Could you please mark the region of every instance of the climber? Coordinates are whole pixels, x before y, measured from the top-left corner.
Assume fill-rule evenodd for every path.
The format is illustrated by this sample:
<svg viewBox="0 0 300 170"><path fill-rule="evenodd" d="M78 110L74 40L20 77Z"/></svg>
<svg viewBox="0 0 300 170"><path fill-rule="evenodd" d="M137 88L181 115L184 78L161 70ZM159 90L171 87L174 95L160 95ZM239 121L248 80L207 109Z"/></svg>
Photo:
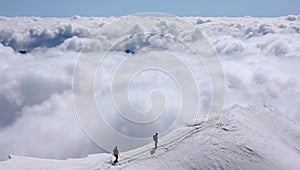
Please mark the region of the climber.
<svg viewBox="0 0 300 170"><path fill-rule="evenodd" d="M115 146L115 148L113 150L113 154L115 158L114 163L117 163L118 161L119 152L117 146Z"/></svg>
<svg viewBox="0 0 300 170"><path fill-rule="evenodd" d="M157 149L158 137L158 133L155 133L153 136L153 140L155 143L155 149Z"/></svg>

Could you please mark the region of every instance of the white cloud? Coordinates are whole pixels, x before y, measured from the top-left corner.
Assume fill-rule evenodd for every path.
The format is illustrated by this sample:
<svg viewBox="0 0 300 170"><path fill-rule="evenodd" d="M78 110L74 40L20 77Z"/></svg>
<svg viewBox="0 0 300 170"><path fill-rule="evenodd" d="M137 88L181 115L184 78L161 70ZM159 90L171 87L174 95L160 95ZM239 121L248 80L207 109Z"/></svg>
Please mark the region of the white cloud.
<svg viewBox="0 0 300 170"><path fill-rule="evenodd" d="M11 153L36 156L59 158L75 157L99 151L95 144L91 142L81 129L74 113L71 95L71 87L74 64L80 51L84 53L96 52L101 48L110 45L110 39L116 35L112 34L96 35L98 29L116 18L89 18L76 16L71 18L55 18L19 17L13 18L1 17L0 24L0 142L0 159L4 159ZM300 120L299 112L300 80L299 76L300 72L299 66L300 58L300 30L299 15L275 18L222 18L188 17L183 19L193 24L208 38L220 56L225 73L227 84L227 107L234 104L247 105L266 101L273 104L284 114L291 119ZM194 30L182 30L182 26L177 26L167 21L162 21L158 24L153 26L153 30L163 33L159 35L148 34L128 37L113 49L117 55L115 60L121 60L120 56L129 56L123 52L128 49L138 52L146 52L153 49L166 50L183 58L191 53L185 53L183 46L179 45L172 39L183 39L193 42L198 38L189 34ZM206 84L205 74L195 75L201 87L201 95L204 95L202 110L206 110L209 102L210 89ZM137 95L137 100L134 101L138 107L146 107L145 100L141 100L140 94L148 97L140 86L135 88L136 92L130 95ZM200 64L194 62L192 57L187 57L191 67L195 67L195 71L202 70ZM109 61L104 71L111 74L117 63ZM137 25L132 28L132 33L139 32L145 28L141 25ZM143 83L144 77L140 77L139 81L143 87L149 83ZM164 82L163 76L158 76L154 78ZM30 51L26 54L19 54L19 50ZM104 99L109 94L104 91L101 95ZM105 83L107 78L101 77ZM123 28L114 28L118 31ZM116 121L117 126L120 122Z"/></svg>
<svg viewBox="0 0 300 170"><path fill-rule="evenodd" d="M70 92L66 92L60 95L54 95L39 105L25 106L21 112L21 118L15 121L9 128L5 128L0 131L1 140L0 143L1 152L0 159L5 159L8 154L13 154L33 156L49 158L63 158L85 156L89 153L99 152L101 150L88 139L82 131L73 108L72 96Z"/></svg>

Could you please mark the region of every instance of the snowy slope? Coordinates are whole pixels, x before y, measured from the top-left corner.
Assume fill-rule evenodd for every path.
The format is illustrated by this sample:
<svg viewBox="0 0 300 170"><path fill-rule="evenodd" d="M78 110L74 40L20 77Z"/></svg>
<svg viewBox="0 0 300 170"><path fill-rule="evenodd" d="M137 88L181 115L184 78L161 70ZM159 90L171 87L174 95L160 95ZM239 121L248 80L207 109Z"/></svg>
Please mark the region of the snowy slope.
<svg viewBox="0 0 300 170"><path fill-rule="evenodd" d="M223 112L223 116L218 124L205 123L200 120L193 124L188 125L174 131L168 135L160 139L158 149L154 151L152 144L133 150L127 152L121 153L119 165L113 166L109 163L112 158L110 154L95 154L81 159L53 160L33 158L12 155L12 159L0 163L0 169L10 170L17 169L117 169L300 169L300 126L294 122L287 120L272 107L266 104L260 104L262 105L245 107L235 106ZM208 140L204 143L199 142L199 136L204 134L211 128L217 127L215 134Z"/></svg>

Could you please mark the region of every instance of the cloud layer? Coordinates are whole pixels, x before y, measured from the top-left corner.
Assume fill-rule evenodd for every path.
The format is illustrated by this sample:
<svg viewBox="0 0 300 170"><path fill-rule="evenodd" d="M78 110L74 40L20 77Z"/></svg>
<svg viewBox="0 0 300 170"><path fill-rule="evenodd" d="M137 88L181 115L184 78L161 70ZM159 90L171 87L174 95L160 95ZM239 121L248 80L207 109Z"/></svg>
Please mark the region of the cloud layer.
<svg viewBox="0 0 300 170"><path fill-rule="evenodd" d="M118 18L87 18L83 17L59 18L18 17L14 18L0 17L0 139L0 160L6 159L8 154L16 154L52 158L60 158L77 157L101 151L97 146L90 141L81 128L74 112L71 90L73 71L77 57L80 53L96 52L100 49L111 45L109 41L115 34L98 35L96 31ZM300 67L300 16L287 16L275 18L230 18L188 17L182 19L198 28L210 41L220 57L226 78L227 96L226 107L236 104L244 105L255 104L265 101L273 104L287 117L294 120L300 120L300 98ZM193 59L183 46L177 43L175 39L185 39L192 42L197 39L192 30L182 30L183 27L174 25L166 19L158 24L152 26L161 35L146 34L142 35L134 35L135 32L143 31L143 26L137 23L132 30L133 36L127 38L112 49L113 54L117 54L114 60L109 60L103 71L107 72L101 79L105 82L105 76L109 76L114 66L124 57L131 56L123 51L128 49L137 53L150 51L156 49L172 52L172 54L189 58L190 66L195 68L196 72L202 69L201 63L194 63ZM140 86L147 86L147 73L138 79L131 94L134 105L143 110L150 106L139 95L147 95ZM208 110L206 105L210 100L210 89L206 85L208 78L204 73L199 73L196 77L203 99L202 111ZM158 74L154 79L163 83L166 79ZM106 98L108 94L102 91L100 98ZM162 89L168 87L171 83L165 82ZM28 54L20 54L19 51L26 51ZM120 122L111 122L118 126Z"/></svg>

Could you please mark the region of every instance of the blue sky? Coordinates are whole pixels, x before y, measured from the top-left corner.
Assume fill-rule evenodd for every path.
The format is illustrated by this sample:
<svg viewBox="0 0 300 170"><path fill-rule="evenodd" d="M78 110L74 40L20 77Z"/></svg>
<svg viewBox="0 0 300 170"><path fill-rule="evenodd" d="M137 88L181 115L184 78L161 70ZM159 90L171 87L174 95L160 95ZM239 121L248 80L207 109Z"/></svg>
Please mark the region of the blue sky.
<svg viewBox="0 0 300 170"><path fill-rule="evenodd" d="M0 7L0 15L5 16L40 16L67 17L76 15L87 16L118 16L141 12L163 12L181 16L243 16L247 15L254 16L279 16L291 14L300 14L300 0L247 0L249 1L241 0L180 0L153 0L149 1L143 0L64 0L5 0L1 0Z"/></svg>

